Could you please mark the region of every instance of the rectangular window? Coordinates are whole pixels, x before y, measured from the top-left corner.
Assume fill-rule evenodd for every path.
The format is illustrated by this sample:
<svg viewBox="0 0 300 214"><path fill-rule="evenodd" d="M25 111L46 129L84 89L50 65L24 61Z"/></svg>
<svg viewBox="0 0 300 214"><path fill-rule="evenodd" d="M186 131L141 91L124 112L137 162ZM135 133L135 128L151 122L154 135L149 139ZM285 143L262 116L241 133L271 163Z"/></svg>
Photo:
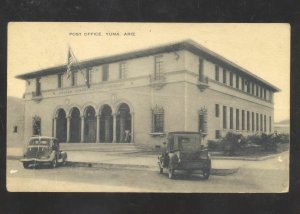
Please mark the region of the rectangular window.
<svg viewBox="0 0 300 214"><path fill-rule="evenodd" d="M254 89L255 85L253 81L252 83L252 95L254 95Z"/></svg>
<svg viewBox="0 0 300 214"><path fill-rule="evenodd" d="M125 79L126 77L125 78L126 72L126 64L127 63L123 62L119 64L119 79Z"/></svg>
<svg viewBox="0 0 300 214"><path fill-rule="evenodd" d="M58 88L63 88L63 74L58 74Z"/></svg>
<svg viewBox="0 0 300 214"><path fill-rule="evenodd" d="M246 111L242 110L242 130L245 130L245 112Z"/></svg>
<svg viewBox="0 0 300 214"><path fill-rule="evenodd" d="M36 115L33 119L33 135L41 135L41 118L37 116Z"/></svg>
<svg viewBox="0 0 300 214"><path fill-rule="evenodd" d="M227 73L225 68L224 70L223 68L223 83L226 84L226 73Z"/></svg>
<svg viewBox="0 0 300 214"><path fill-rule="evenodd" d="M256 130L255 129L255 116L253 111L252 113L252 131Z"/></svg>
<svg viewBox="0 0 300 214"><path fill-rule="evenodd" d="M250 82L247 80L246 80L247 92L248 93L250 94Z"/></svg>
<svg viewBox="0 0 300 214"><path fill-rule="evenodd" d="M239 89L239 77L240 76L236 75L236 88Z"/></svg>
<svg viewBox="0 0 300 214"><path fill-rule="evenodd" d="M106 64L102 66L102 81L108 81L109 77L109 66L110 65Z"/></svg>
<svg viewBox="0 0 300 214"><path fill-rule="evenodd" d="M245 89L245 81L243 77L242 78L242 91L246 90Z"/></svg>
<svg viewBox="0 0 300 214"><path fill-rule="evenodd" d="M264 132L266 132L266 115L264 115Z"/></svg>
<svg viewBox="0 0 300 214"><path fill-rule="evenodd" d="M263 131L263 116L264 115L260 114L260 131Z"/></svg>
<svg viewBox="0 0 300 214"><path fill-rule="evenodd" d="M269 117L269 131L271 134L272 130L272 119L270 115Z"/></svg>
<svg viewBox="0 0 300 214"><path fill-rule="evenodd" d="M162 67L163 63L162 59L162 55L158 56L156 56L154 57L155 63L154 79L157 80L161 78L162 72Z"/></svg>
<svg viewBox="0 0 300 214"><path fill-rule="evenodd" d="M233 129L233 109L234 108L230 107L230 129Z"/></svg>
<svg viewBox="0 0 300 214"><path fill-rule="evenodd" d="M215 137L216 139L220 139L221 137L221 135L220 130L216 130L215 133Z"/></svg>
<svg viewBox="0 0 300 214"><path fill-rule="evenodd" d="M71 86L76 86L77 84L77 72L73 71L71 74Z"/></svg>
<svg viewBox="0 0 300 214"><path fill-rule="evenodd" d="M85 80L87 85L90 85L91 81L91 70L90 69L86 69L86 73L85 71L86 75L86 76Z"/></svg>
<svg viewBox="0 0 300 214"><path fill-rule="evenodd" d="M215 104L215 116L218 117L219 117L219 104Z"/></svg>
<svg viewBox="0 0 300 214"><path fill-rule="evenodd" d="M259 131L259 115L260 114L256 113L256 131Z"/></svg>
<svg viewBox="0 0 300 214"><path fill-rule="evenodd" d="M260 92L260 98L264 97L263 96L263 87L261 85Z"/></svg>
<svg viewBox="0 0 300 214"><path fill-rule="evenodd" d="M266 89L264 87L264 91L263 98L266 99Z"/></svg>
<svg viewBox="0 0 300 214"><path fill-rule="evenodd" d="M225 106L223 106L223 129L227 129L227 107Z"/></svg>
<svg viewBox="0 0 300 214"><path fill-rule="evenodd" d="M256 83L256 95L258 98L259 94L259 87Z"/></svg>
<svg viewBox="0 0 300 214"><path fill-rule="evenodd" d="M13 133L17 133L18 131L18 126L14 126L13 129Z"/></svg>
<svg viewBox="0 0 300 214"><path fill-rule="evenodd" d="M233 74L234 73L230 72L230 86L233 86Z"/></svg>
<svg viewBox="0 0 300 214"><path fill-rule="evenodd" d="M207 133L207 111L202 111L199 113L198 120L198 124L199 132L206 133Z"/></svg>
<svg viewBox="0 0 300 214"><path fill-rule="evenodd" d="M219 81L219 66L217 65L215 65L215 80L218 81Z"/></svg>
<svg viewBox="0 0 300 214"><path fill-rule="evenodd" d="M36 91L35 96L40 96L41 94L41 87L40 78L36 78Z"/></svg>
<svg viewBox="0 0 300 214"><path fill-rule="evenodd" d="M198 76L200 82L204 82L204 73L203 68L204 64L203 63L203 59L199 58L199 69L198 67L199 71L198 70L199 74L199 78Z"/></svg>
<svg viewBox="0 0 300 214"><path fill-rule="evenodd" d="M157 107L153 109L152 110L152 132L156 133L160 133L164 132L164 109L162 108Z"/></svg>
<svg viewBox="0 0 300 214"><path fill-rule="evenodd" d="M250 113L251 112L247 111L247 130L250 131Z"/></svg>
<svg viewBox="0 0 300 214"><path fill-rule="evenodd" d="M239 124L239 109L236 109L236 130L239 130L240 129Z"/></svg>

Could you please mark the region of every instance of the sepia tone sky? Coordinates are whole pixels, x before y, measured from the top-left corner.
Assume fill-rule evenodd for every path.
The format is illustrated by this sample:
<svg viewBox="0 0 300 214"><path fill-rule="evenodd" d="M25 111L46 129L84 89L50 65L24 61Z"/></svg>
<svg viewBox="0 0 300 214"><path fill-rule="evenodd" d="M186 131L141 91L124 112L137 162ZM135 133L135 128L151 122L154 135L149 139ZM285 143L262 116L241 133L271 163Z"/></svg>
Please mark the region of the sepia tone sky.
<svg viewBox="0 0 300 214"><path fill-rule="evenodd" d="M67 56L68 44L70 45L78 61L104 56L112 55L178 41L186 39L192 39L211 50L223 56L229 60L241 66L272 84L280 88L281 92L275 94L274 98L275 104L275 122L287 119L289 119L290 105L290 26L287 24L206 24L144 23L39 23L35 22L29 23L24 22L22 23L13 22L8 24L8 63L7 78L8 96L22 97L25 89L25 81L15 79L16 75L67 63ZM125 36L124 33L130 33L132 36Z"/></svg>

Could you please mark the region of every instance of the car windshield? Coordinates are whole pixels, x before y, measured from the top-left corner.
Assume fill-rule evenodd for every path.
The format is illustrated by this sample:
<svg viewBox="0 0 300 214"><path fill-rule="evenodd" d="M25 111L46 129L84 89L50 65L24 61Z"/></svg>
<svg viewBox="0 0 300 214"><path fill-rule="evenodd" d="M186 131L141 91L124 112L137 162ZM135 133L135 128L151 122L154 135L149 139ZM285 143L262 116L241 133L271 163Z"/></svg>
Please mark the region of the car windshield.
<svg viewBox="0 0 300 214"><path fill-rule="evenodd" d="M30 146L38 145L41 146L49 146L50 144L50 140L44 139L31 139L29 143Z"/></svg>

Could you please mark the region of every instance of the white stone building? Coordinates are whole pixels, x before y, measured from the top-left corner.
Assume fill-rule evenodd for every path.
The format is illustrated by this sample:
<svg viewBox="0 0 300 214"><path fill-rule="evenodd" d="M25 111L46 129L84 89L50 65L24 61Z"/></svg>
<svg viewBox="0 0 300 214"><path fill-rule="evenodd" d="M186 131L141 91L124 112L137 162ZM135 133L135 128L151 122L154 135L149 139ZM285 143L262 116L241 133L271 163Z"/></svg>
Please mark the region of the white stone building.
<svg viewBox="0 0 300 214"><path fill-rule="evenodd" d="M200 131L207 135L206 139L215 139L225 135L229 131L237 132L246 135L263 132L268 133L273 132L273 120L274 116L273 93L278 92L278 88L221 56L190 40L180 42L122 54L83 61L74 66L70 77L66 74L67 64L20 75L16 77L27 81L26 90L24 95L25 105L25 139L36 134L55 136L63 142L114 143L127 143L131 142L153 146L161 143L163 136L170 131Z"/></svg>

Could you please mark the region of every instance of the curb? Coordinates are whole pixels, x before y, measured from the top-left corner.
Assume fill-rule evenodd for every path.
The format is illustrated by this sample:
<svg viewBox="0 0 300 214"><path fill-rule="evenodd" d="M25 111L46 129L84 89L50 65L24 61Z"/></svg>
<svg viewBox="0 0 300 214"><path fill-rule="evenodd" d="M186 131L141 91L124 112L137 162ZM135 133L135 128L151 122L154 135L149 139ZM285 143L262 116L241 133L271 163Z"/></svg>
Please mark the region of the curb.
<svg viewBox="0 0 300 214"><path fill-rule="evenodd" d="M129 169L142 170L146 170L155 171L157 167L145 165L126 164L121 164L103 163L87 162L71 161L67 161L67 165L69 166L80 167L93 167L98 168L113 169L111 168L118 169Z"/></svg>
<svg viewBox="0 0 300 214"><path fill-rule="evenodd" d="M284 153L286 152L286 151L281 153L269 155L268 156L256 157L245 157L239 156L235 157L219 156L211 156L212 161L213 159L218 160L240 160L244 161L242 160L249 161L261 161L273 158L279 156Z"/></svg>
<svg viewBox="0 0 300 214"><path fill-rule="evenodd" d="M93 167L97 168L114 169L124 169L143 170L154 171L158 171L158 167L146 165L142 165L126 164L119 164L103 163L83 162L67 161L67 165L77 167ZM239 169L240 168L222 169L213 169L212 167L211 171L211 175L221 176L225 176L230 175L236 173Z"/></svg>

